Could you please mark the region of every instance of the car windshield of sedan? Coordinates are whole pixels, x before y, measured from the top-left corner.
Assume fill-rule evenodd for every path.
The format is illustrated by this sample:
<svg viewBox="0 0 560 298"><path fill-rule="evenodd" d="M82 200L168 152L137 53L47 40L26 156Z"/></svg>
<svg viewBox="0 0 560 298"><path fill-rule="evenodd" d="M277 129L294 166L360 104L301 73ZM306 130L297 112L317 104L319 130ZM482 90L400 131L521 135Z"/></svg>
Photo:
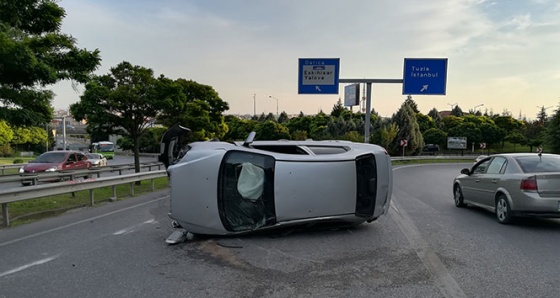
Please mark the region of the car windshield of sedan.
<svg viewBox="0 0 560 298"><path fill-rule="evenodd" d="M549 172L560 172L560 155L545 155L541 156L535 155L533 156L529 156L517 157L516 159L522 169L526 173Z"/></svg>
<svg viewBox="0 0 560 298"><path fill-rule="evenodd" d="M66 157L66 153L62 152L52 152L54 153L49 153L41 155L36 159L32 162L35 163L60 163L64 161Z"/></svg>
<svg viewBox="0 0 560 298"><path fill-rule="evenodd" d="M98 156L100 155L94 154L88 153L90 154L86 154L87 158L90 159L102 159Z"/></svg>

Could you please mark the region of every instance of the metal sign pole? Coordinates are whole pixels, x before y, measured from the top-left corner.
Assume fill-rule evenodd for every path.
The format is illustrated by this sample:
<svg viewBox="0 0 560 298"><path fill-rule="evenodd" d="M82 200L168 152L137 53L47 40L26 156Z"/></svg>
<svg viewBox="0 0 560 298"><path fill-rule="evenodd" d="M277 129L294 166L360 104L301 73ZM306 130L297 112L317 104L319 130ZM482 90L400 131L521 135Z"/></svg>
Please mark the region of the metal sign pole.
<svg viewBox="0 0 560 298"><path fill-rule="evenodd" d="M402 84L404 80L400 79L339 79L339 83L365 83L367 88L366 103L366 114L364 136L364 143L370 143L371 109L371 103L372 83L398 83Z"/></svg>

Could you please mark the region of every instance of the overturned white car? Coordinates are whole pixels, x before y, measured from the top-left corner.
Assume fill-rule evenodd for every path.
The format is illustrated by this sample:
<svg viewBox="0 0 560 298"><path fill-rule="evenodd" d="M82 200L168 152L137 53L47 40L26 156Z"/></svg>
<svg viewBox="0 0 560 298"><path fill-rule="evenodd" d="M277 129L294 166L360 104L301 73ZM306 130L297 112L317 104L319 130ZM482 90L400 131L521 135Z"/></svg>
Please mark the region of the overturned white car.
<svg viewBox="0 0 560 298"><path fill-rule="evenodd" d="M232 143L217 141L196 142L181 146L181 135L189 130L176 125L166 132L162 141L162 154L159 159L167 165L171 184L171 204L170 217L176 221L176 226L194 234L223 235L247 233L273 228L322 222L349 225L373 221L388 211L392 189L392 167L390 158L385 149L377 145L340 141L289 141L285 140L271 141L253 141L254 132L245 141ZM176 242L183 234L168 238L169 243Z"/></svg>

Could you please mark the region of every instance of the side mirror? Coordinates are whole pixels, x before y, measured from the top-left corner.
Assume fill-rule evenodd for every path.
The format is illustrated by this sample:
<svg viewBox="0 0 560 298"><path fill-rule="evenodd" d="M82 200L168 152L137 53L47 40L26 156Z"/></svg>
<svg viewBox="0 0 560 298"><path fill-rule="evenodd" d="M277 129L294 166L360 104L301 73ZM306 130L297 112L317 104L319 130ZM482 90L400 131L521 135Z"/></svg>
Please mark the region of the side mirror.
<svg viewBox="0 0 560 298"><path fill-rule="evenodd" d="M465 168L461 170L461 174L470 175L470 170L467 168Z"/></svg>

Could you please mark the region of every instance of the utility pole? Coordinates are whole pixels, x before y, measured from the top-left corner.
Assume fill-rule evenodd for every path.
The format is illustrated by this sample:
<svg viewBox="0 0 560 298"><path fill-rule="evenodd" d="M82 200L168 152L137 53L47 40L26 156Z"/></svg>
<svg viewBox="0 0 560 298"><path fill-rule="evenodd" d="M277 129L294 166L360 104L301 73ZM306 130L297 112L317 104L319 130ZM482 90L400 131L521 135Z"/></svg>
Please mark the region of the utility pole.
<svg viewBox="0 0 560 298"><path fill-rule="evenodd" d="M254 101L254 116L256 116L256 95L255 93L253 97Z"/></svg>

